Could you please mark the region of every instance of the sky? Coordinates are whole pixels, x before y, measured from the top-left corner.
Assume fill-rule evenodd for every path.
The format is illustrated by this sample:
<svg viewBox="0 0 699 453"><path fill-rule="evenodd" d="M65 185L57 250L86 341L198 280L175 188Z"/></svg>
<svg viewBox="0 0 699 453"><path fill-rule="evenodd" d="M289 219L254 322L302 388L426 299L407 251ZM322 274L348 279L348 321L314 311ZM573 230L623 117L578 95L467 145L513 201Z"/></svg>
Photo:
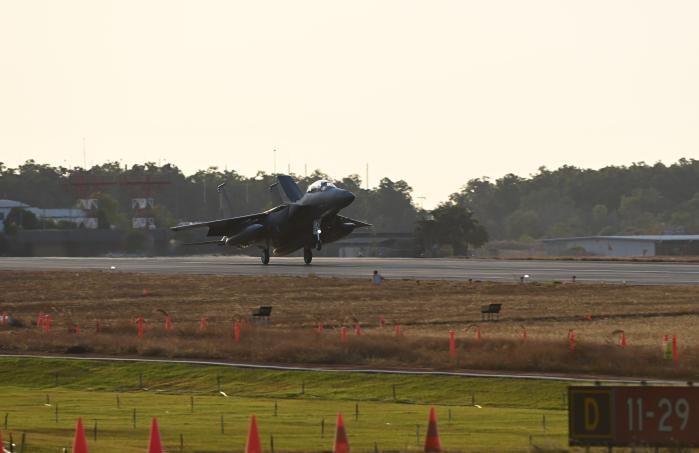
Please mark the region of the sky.
<svg viewBox="0 0 699 453"><path fill-rule="evenodd" d="M495 179L511 172L526 177L543 165L551 169L564 165L594 168L644 161L671 163L682 157L696 158L699 144L699 1L590 0L580 1L551 0L425 1L397 0L307 1L47 0L0 0L0 161L11 167L28 160L72 167L115 161L130 165L147 161L176 163L186 174L215 165L250 176L259 171L276 171L303 174L318 168L336 178L356 173L364 180L368 163L370 185L375 186L381 177L407 180L418 203L431 208L472 179L485 176Z"/></svg>

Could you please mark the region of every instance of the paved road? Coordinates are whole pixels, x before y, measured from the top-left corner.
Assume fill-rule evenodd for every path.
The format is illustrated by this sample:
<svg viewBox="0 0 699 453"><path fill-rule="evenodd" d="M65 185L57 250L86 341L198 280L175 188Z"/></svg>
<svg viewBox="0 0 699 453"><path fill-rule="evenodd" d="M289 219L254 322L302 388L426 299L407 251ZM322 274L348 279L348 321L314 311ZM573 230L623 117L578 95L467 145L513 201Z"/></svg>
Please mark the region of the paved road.
<svg viewBox="0 0 699 453"><path fill-rule="evenodd" d="M227 275L268 275L305 276L309 274L324 276L369 278L373 270L378 269L386 278L465 280L469 279L510 282L519 281L520 276L528 274L531 281L569 281L574 274L579 282L601 282L637 284L699 284L699 264L665 263L607 262L491 260L376 258L314 258L313 265L305 266L299 257L273 258L269 266L261 266L259 258L238 256L198 256L194 257L125 258L0 258L0 270L109 270L113 265L117 271L132 272L216 274Z"/></svg>

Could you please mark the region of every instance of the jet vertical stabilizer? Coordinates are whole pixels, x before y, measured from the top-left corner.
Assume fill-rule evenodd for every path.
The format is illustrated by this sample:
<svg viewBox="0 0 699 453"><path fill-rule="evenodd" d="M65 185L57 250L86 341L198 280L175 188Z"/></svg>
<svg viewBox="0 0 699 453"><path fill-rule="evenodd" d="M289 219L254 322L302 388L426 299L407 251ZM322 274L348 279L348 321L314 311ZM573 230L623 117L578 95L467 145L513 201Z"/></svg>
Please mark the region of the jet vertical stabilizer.
<svg viewBox="0 0 699 453"><path fill-rule="evenodd" d="M303 194L297 185L294 181L293 178L287 175L277 175L278 181L282 188L286 196L292 203L297 201L302 198Z"/></svg>

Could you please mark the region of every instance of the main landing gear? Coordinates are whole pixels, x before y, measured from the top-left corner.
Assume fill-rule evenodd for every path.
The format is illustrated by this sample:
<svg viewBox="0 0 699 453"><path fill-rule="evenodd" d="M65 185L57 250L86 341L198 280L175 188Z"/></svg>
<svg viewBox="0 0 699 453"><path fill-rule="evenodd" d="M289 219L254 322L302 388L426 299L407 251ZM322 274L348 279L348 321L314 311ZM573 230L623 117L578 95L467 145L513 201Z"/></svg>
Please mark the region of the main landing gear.
<svg viewBox="0 0 699 453"><path fill-rule="evenodd" d="M266 265L269 264L270 260L270 257L269 248L264 248L262 249L261 260L262 264Z"/></svg>
<svg viewBox="0 0 699 453"><path fill-rule="evenodd" d="M313 256L312 254L312 250L309 248L304 248L304 261L306 265L310 265L312 261Z"/></svg>

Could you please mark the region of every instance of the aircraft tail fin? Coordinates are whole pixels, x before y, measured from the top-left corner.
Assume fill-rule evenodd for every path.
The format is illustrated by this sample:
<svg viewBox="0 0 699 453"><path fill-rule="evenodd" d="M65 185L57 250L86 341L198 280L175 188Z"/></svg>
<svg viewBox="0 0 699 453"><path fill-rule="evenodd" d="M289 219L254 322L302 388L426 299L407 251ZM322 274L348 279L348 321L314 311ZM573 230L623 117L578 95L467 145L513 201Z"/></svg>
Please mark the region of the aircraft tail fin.
<svg viewBox="0 0 699 453"><path fill-rule="evenodd" d="M269 188L271 197L274 204L276 206L283 204L283 200L281 194L279 190L279 183L275 183L269 186Z"/></svg>
<svg viewBox="0 0 699 453"><path fill-rule="evenodd" d="M278 175L277 177L278 181L282 188L286 196L291 203L298 201L303 195L301 191L291 176L285 175Z"/></svg>

